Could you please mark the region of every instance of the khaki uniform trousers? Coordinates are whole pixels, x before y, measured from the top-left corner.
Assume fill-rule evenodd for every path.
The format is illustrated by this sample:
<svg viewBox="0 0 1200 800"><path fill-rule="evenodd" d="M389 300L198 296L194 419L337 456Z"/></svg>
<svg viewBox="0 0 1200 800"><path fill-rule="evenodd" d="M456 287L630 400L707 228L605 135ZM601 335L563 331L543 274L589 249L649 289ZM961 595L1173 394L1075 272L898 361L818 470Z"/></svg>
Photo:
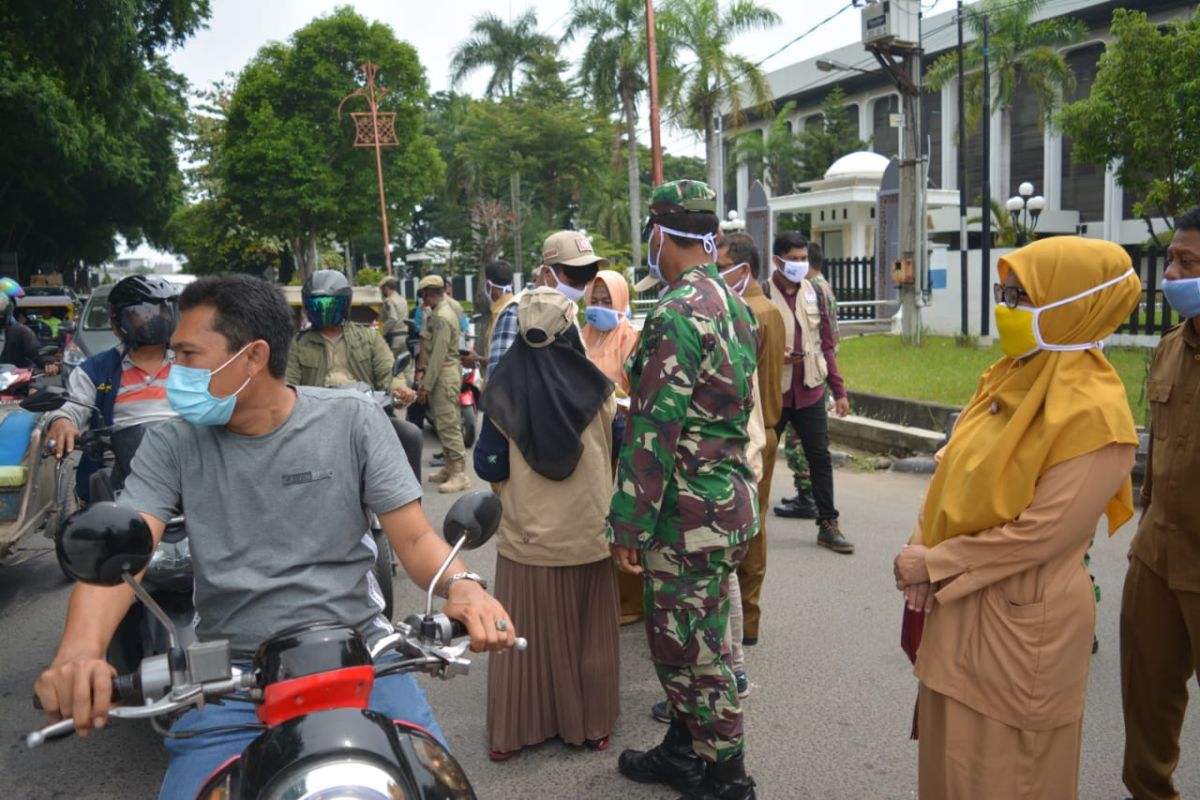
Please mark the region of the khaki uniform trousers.
<svg viewBox="0 0 1200 800"><path fill-rule="evenodd" d="M1167 581L1135 556L1130 562L1125 581L1120 616L1121 681L1126 737L1123 771L1123 781L1135 800L1178 800L1180 796L1173 783L1173 774L1180 758L1180 735L1189 698L1187 682L1200 670L1200 593L1170 590Z"/></svg>
<svg viewBox="0 0 1200 800"><path fill-rule="evenodd" d="M462 430L459 394L461 374L458 368L444 370L429 398L429 411L432 415L438 438L443 448L446 463L457 462L464 462L466 454Z"/></svg>
<svg viewBox="0 0 1200 800"><path fill-rule="evenodd" d="M757 638L761 613L760 599L767 565L767 528L766 523L770 506L770 489L777 456L778 434L773 428L767 428L766 432L766 445L762 453L763 467L763 477L758 486L758 497L760 528L758 535L750 539L748 550L737 570L737 576L740 583L744 633L746 637Z"/></svg>

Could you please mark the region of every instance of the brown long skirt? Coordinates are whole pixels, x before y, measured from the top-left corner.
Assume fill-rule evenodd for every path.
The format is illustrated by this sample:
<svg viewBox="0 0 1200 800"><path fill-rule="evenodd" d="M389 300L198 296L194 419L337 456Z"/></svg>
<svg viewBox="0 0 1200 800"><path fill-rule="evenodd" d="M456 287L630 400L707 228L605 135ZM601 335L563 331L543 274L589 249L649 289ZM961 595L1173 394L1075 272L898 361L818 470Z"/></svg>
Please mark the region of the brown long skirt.
<svg viewBox="0 0 1200 800"><path fill-rule="evenodd" d="M1082 721L1046 731L1028 731L1011 727L981 714L954 699L921 685L919 691L919 800L1070 800L1077 798L1081 748Z"/></svg>
<svg viewBox="0 0 1200 800"><path fill-rule="evenodd" d="M506 608L519 634L529 640L527 651L490 654L489 659L487 723L490 750L510 752L559 736L566 743L576 745L610 736L619 712L618 589L610 559L579 566L561 567L528 566L497 556L495 596Z"/></svg>

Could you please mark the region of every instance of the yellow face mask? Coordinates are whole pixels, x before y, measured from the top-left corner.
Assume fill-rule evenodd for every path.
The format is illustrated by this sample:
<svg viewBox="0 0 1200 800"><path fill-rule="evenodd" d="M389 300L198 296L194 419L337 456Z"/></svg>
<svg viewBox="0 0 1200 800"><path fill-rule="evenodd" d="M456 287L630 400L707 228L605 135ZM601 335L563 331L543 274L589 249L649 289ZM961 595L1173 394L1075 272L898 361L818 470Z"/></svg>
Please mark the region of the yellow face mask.
<svg viewBox="0 0 1200 800"><path fill-rule="evenodd" d="M995 321L1002 351L1011 358L1018 359L1031 354L1039 348L1035 326L1036 317L1033 308L1019 307L1014 309L1002 304L995 307Z"/></svg>

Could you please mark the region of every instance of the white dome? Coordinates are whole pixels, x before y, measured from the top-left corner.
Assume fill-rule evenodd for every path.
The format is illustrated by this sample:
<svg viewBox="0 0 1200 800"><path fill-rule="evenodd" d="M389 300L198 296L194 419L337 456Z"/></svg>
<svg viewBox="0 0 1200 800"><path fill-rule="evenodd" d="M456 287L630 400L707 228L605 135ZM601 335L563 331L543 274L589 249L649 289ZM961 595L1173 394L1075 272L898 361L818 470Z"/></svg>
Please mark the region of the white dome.
<svg viewBox="0 0 1200 800"><path fill-rule="evenodd" d="M890 162L888 158L877 153L866 151L859 151L842 156L831 165L824 175L825 179L849 177L868 177L880 179Z"/></svg>

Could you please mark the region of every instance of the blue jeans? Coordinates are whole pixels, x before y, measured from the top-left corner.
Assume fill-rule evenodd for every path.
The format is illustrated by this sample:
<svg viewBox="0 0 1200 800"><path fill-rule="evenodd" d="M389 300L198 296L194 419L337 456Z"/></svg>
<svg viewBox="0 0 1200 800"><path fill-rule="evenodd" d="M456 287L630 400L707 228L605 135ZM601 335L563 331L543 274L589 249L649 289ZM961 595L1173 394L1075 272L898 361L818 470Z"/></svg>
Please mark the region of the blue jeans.
<svg viewBox="0 0 1200 800"><path fill-rule="evenodd" d="M231 758L238 755L261 733L258 729L219 731L187 739L166 739L168 765L159 794L159 800L193 800L207 778L218 768ZM445 745L445 739L422 690L412 674L397 674L375 681L369 701L369 708L383 713L391 718L411 722L428 730ZM188 712L172 726L173 733L220 726L258 723L255 705L242 701L225 700L224 705L209 705L202 711L194 709Z"/></svg>

